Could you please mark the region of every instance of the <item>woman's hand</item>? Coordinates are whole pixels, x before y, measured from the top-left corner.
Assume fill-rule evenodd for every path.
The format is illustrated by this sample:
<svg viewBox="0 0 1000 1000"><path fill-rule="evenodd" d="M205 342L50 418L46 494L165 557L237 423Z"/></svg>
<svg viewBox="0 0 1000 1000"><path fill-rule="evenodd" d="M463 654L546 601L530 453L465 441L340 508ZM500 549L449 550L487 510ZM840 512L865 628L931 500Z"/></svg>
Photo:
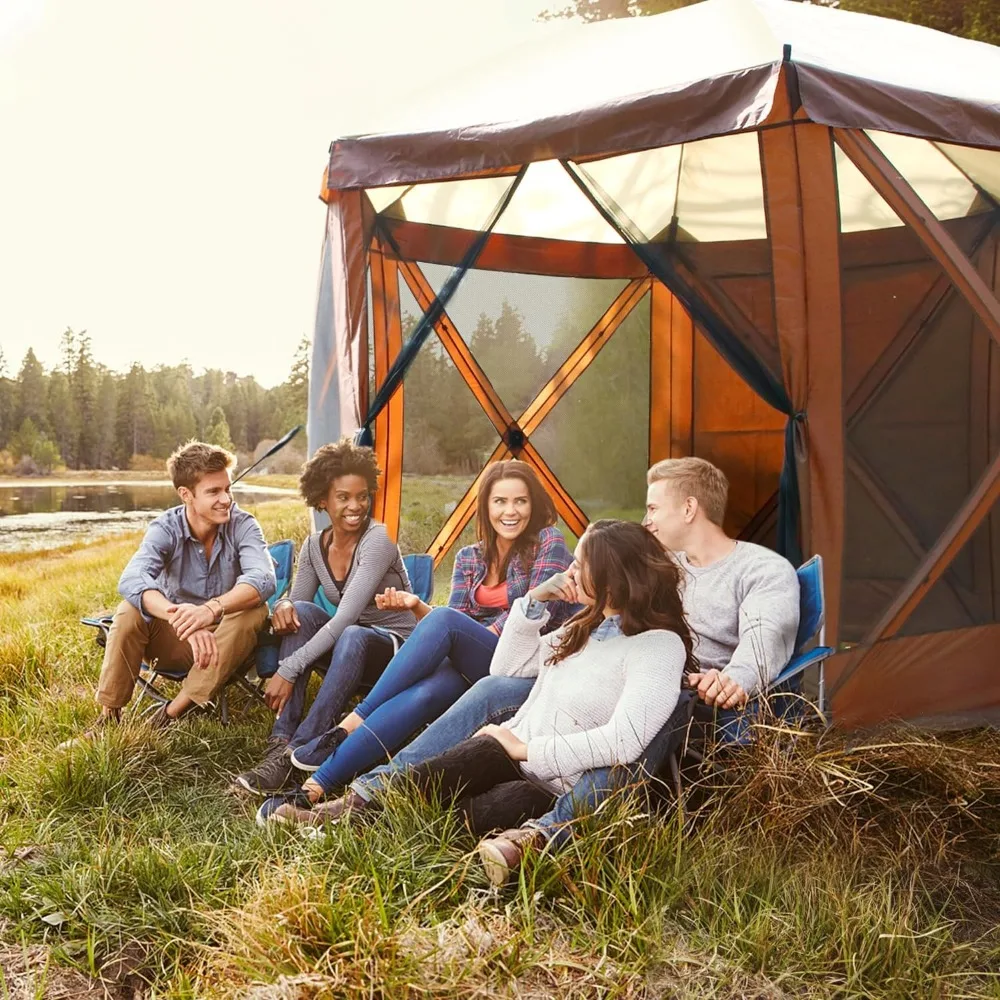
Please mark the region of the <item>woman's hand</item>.
<svg viewBox="0 0 1000 1000"><path fill-rule="evenodd" d="M269 680L265 688L263 697L266 704L280 717L293 692L294 684L279 675L275 674Z"/></svg>
<svg viewBox="0 0 1000 1000"><path fill-rule="evenodd" d="M557 600L572 603L578 603L578 596L577 583L571 566L569 570L557 573L547 579L531 590L528 594L529 598L542 602Z"/></svg>
<svg viewBox="0 0 1000 1000"><path fill-rule="evenodd" d="M376 594L374 599L378 610L408 611L412 612L418 621L427 615L432 610L431 606L420 599L417 595L390 587L381 594Z"/></svg>
<svg viewBox="0 0 1000 1000"><path fill-rule="evenodd" d="M527 744L518 738L508 729L495 725L486 725L474 734L474 737L483 736L489 736L499 742L512 761L527 761Z"/></svg>
<svg viewBox="0 0 1000 1000"><path fill-rule="evenodd" d="M301 625L293 603L289 600L282 600L276 605L271 618L272 631L276 634L282 635L296 632Z"/></svg>
<svg viewBox="0 0 1000 1000"><path fill-rule="evenodd" d="M400 611L404 610L415 611L422 602L418 596L412 593L390 587L380 594L375 594L376 607L380 610L387 610Z"/></svg>
<svg viewBox="0 0 1000 1000"><path fill-rule="evenodd" d="M687 686L696 692L698 697L708 705L721 709L742 708L748 700L748 695L740 685L725 674L715 669L686 674Z"/></svg>

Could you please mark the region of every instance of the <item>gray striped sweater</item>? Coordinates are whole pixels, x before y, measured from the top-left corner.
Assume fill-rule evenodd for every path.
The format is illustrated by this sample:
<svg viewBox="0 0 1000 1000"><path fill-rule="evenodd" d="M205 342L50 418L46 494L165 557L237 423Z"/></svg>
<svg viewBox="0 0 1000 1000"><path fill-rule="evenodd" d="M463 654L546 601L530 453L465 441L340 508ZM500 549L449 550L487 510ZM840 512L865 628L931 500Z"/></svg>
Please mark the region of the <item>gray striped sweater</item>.
<svg viewBox="0 0 1000 1000"><path fill-rule="evenodd" d="M325 563L320 543L321 532L310 535L302 546L290 595L292 601L313 601L320 586L330 603L337 606L337 612L310 641L279 664L278 674L292 683L314 662L332 650L341 634L349 625L376 626L391 632L401 639L407 638L416 625L416 619L410 611L381 611L375 605L373 596L390 586L409 591L410 583L399 548L389 537L383 524L372 520L358 543L352 564L342 592L336 586Z"/></svg>

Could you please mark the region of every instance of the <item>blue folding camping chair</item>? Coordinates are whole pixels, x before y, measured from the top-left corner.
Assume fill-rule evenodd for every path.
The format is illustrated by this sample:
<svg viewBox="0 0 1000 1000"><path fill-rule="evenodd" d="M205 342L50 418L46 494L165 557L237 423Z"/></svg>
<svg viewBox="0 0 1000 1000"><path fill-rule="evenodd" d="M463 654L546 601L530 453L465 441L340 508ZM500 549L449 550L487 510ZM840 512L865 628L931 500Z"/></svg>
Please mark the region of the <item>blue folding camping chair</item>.
<svg viewBox="0 0 1000 1000"><path fill-rule="evenodd" d="M819 664L819 708L822 713L824 694L823 663L835 651L825 642L825 600L823 586L822 557L816 554L795 571L799 580L800 600L800 617L792 659L768 687L766 694L772 713L779 718L788 718L802 711L801 678L806 668ZM724 743L743 744L749 741L750 728L760 715L761 699L753 699L743 709L726 709L718 711L715 719L719 741Z"/></svg>
<svg viewBox="0 0 1000 1000"><path fill-rule="evenodd" d="M150 710L169 702L170 698L157 684L158 679L179 683L184 680L187 672L167 669L142 662L137 680L138 694L132 709L139 712L143 698L148 697L155 703ZM273 610L276 603L285 593L290 585L294 556L294 542L286 538L267 547L274 566L277 583L275 594L267 601L269 610ZM253 654L232 676L220 692L218 698L218 708L222 724L229 725L228 688L233 684L240 686L256 699L262 698L260 690L247 679L246 674L256 661ZM81 623L99 630L95 641L103 648L106 644L108 633L112 623L112 616L89 616L81 619Z"/></svg>
<svg viewBox="0 0 1000 1000"><path fill-rule="evenodd" d="M427 553L405 555L403 560L410 582L411 592L425 602L429 602L433 594L434 584L434 568L433 557ZM262 681L266 681L278 671L278 646L274 642L259 645L256 654L256 675ZM337 612L337 606L330 602L320 586L313 598L313 602L333 617ZM398 650L398 642L393 635L394 652Z"/></svg>

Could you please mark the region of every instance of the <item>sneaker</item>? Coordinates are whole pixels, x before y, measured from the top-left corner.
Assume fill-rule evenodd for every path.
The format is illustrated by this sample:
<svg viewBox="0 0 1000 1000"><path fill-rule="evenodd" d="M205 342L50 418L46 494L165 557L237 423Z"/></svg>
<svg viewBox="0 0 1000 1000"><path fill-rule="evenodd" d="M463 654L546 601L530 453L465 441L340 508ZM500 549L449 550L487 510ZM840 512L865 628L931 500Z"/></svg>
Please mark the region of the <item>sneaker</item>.
<svg viewBox="0 0 1000 1000"><path fill-rule="evenodd" d="M267 798L257 811L255 819L258 826L264 827L271 823L277 823L283 825L293 825L298 821L297 816L310 814L312 806L307 794L302 788Z"/></svg>
<svg viewBox="0 0 1000 1000"><path fill-rule="evenodd" d="M92 726L80 734L59 743L56 748L57 751L65 751L84 744L96 741L110 727L120 725L121 721L120 715L102 713L95 721Z"/></svg>
<svg viewBox="0 0 1000 1000"><path fill-rule="evenodd" d="M323 836L323 828L338 823L349 815L377 812L376 804L365 799L354 791L349 791L338 799L316 802L308 812L289 804L279 807L276 811L284 822L301 827L303 835L314 838Z"/></svg>
<svg viewBox="0 0 1000 1000"><path fill-rule="evenodd" d="M152 713L146 717L146 723L151 730L162 730L167 728L178 721L180 717L172 717L167 712L167 705L163 704Z"/></svg>
<svg viewBox="0 0 1000 1000"><path fill-rule="evenodd" d="M298 769L308 773L315 772L333 754L349 734L339 726L331 729L312 740L298 747L292 752L291 759L292 764Z"/></svg>
<svg viewBox="0 0 1000 1000"><path fill-rule="evenodd" d="M271 745L260 764L255 768L236 777L234 782L236 786L254 795L263 796L272 796L299 787L286 743L276 741Z"/></svg>
<svg viewBox="0 0 1000 1000"><path fill-rule="evenodd" d="M489 881L495 886L500 887L507 883L517 872L528 849L541 849L546 843L545 835L538 829L531 827L521 827L516 829L504 831L496 836L482 840L478 847L479 854Z"/></svg>

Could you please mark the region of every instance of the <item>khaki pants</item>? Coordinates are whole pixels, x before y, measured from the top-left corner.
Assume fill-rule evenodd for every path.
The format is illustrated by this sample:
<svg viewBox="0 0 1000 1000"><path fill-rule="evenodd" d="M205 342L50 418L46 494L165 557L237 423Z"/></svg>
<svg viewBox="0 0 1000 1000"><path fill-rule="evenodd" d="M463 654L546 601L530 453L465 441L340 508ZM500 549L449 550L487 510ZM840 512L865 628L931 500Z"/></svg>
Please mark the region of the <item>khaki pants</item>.
<svg viewBox="0 0 1000 1000"><path fill-rule="evenodd" d="M192 669L193 652L188 642L178 640L171 626L159 618L148 622L129 602L123 601L116 609L109 632L96 697L97 703L109 708L122 708L130 701L142 661L152 664L155 660L160 669L189 670L181 689L200 707L212 701L232 674L245 662L255 647L258 632L269 612L265 605L248 610L226 614L221 623L213 629L219 654L217 667Z"/></svg>

